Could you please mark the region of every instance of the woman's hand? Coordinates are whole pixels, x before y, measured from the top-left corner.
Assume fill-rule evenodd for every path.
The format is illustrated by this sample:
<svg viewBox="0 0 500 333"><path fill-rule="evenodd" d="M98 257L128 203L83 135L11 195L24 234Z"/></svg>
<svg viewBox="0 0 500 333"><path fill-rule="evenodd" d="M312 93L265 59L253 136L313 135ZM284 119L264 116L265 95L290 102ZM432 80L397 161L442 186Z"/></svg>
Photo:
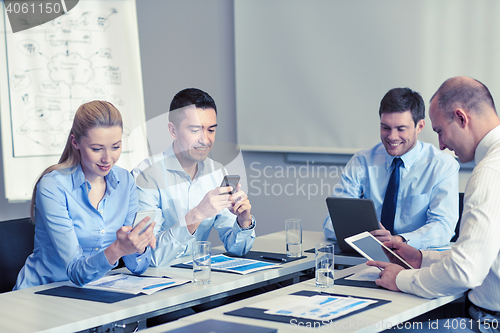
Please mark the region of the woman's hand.
<svg viewBox="0 0 500 333"><path fill-rule="evenodd" d="M113 265L122 257L128 255L136 253L141 254L145 252L148 245L155 249L156 243L156 239L154 235L154 230L155 222L152 223L141 235L140 232L149 220L151 218L146 216L134 229L130 226L124 226L117 230L116 233L117 239L104 251L109 263Z"/></svg>

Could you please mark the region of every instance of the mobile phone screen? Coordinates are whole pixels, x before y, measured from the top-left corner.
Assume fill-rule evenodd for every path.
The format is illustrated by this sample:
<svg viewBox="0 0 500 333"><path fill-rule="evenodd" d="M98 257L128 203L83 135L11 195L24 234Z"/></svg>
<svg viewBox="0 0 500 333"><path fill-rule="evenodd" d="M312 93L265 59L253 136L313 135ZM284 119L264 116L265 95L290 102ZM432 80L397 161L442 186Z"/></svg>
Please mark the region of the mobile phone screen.
<svg viewBox="0 0 500 333"><path fill-rule="evenodd" d="M136 212L136 213L133 224L132 225L134 229L144 218L145 218L149 216L151 218L150 219L143 228L140 233L141 234L146 230L153 221L155 215L155 211L153 210L149 210L151 211L140 211Z"/></svg>
<svg viewBox="0 0 500 333"><path fill-rule="evenodd" d="M233 189L233 191L222 193L219 195L228 194L233 194L233 192L238 184L240 179L240 176L236 175L225 175L220 187L224 187L231 186Z"/></svg>

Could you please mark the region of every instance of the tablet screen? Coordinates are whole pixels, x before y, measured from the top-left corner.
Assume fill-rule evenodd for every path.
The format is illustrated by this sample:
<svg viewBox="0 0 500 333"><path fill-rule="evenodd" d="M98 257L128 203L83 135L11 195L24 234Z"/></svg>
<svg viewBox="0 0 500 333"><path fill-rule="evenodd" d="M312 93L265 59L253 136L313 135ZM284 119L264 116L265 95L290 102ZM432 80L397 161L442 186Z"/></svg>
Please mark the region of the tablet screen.
<svg viewBox="0 0 500 333"><path fill-rule="evenodd" d="M383 249L381 244L371 235L367 235L367 236L356 240L352 240L351 243L357 247L365 253L375 261L390 262L389 258L388 258ZM411 269L412 267L399 259L399 258L395 257L394 260L397 261L396 263L405 268Z"/></svg>
<svg viewBox="0 0 500 333"><path fill-rule="evenodd" d="M372 258L373 260L378 261L389 262L388 258L382 249L382 246L371 238L370 237L367 237L360 239L352 242L352 243Z"/></svg>

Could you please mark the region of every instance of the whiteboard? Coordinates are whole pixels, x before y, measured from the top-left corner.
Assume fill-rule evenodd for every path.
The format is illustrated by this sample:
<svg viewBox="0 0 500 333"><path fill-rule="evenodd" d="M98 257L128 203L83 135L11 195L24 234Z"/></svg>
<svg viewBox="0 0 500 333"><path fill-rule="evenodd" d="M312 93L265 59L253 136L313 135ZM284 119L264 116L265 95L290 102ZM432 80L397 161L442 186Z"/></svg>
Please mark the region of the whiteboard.
<svg viewBox="0 0 500 333"><path fill-rule="evenodd" d="M380 142L379 119L378 111L381 100L388 90L397 87L408 87L420 93L424 99L427 112L429 100L442 82L451 77L462 75L474 77L488 86L495 98L500 97L500 1L450 0L423 0L417 1L385 0L272 0L234 0L237 138L239 146L245 150L293 152L351 154L359 150L369 148ZM430 119L426 116L426 125L418 139L437 145L437 135L432 131Z"/></svg>
<svg viewBox="0 0 500 333"><path fill-rule="evenodd" d="M58 162L68 136L76 110L83 103L93 100L108 100L120 110L124 121L123 152L117 164L129 170L137 165L148 153L144 127L145 119L144 104L135 0L82 0L69 12L52 21L24 31L13 33L2 3L0 54L1 77L0 82L0 104L3 162L6 198L10 201L30 201L34 183L44 169Z"/></svg>

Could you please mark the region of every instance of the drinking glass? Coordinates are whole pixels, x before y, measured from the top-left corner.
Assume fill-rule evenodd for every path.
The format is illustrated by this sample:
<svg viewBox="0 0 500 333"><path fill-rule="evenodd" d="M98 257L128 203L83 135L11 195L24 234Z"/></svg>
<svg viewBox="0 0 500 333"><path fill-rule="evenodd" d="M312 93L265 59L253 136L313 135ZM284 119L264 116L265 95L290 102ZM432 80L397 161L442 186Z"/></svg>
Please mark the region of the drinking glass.
<svg viewBox="0 0 500 333"><path fill-rule="evenodd" d="M332 244L321 243L315 245L315 270L316 286L322 288L326 288L334 286L334 245Z"/></svg>
<svg viewBox="0 0 500 333"><path fill-rule="evenodd" d="M193 280L195 284L199 284L201 285L206 284L210 284L211 276L211 241L196 241L193 245L192 257L193 261Z"/></svg>
<svg viewBox="0 0 500 333"><path fill-rule="evenodd" d="M288 219L285 221L286 241L286 252L288 257L302 257L302 219Z"/></svg>

